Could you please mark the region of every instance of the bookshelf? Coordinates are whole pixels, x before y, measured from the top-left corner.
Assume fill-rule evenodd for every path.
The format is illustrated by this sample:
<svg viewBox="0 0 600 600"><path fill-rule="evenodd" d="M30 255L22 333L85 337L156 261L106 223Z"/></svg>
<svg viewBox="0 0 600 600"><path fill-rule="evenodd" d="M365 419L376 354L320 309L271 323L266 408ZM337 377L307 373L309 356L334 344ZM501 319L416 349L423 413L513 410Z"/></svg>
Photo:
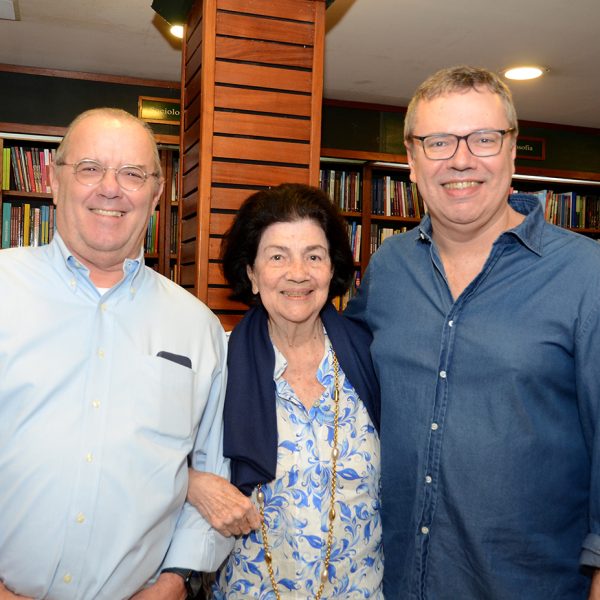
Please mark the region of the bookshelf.
<svg viewBox="0 0 600 600"><path fill-rule="evenodd" d="M19 137L9 134L0 134L0 145L2 160L2 168L0 196L2 227L0 231L0 248L20 246L36 246L48 243L52 238L54 230L54 208L47 175L47 167L61 138L54 136L41 137L25 134Z"/></svg>
<svg viewBox="0 0 600 600"><path fill-rule="evenodd" d="M0 173L0 216L2 224L0 231L0 248L43 245L51 241L54 230L54 207L47 177L47 168L63 135L36 134L14 131L4 131L0 130L0 155L2 166ZM159 151L166 182L157 210L150 220L145 242L145 258L148 265L177 282L179 275L177 258L179 178L179 147L170 145L160 145Z"/></svg>
<svg viewBox="0 0 600 600"><path fill-rule="evenodd" d="M342 309L355 291L372 255L386 237L409 230L418 225L426 209L409 177L409 169L405 156L329 149L323 148L322 153L319 185L337 206L348 223L350 232L361 229L359 256L355 257L357 272L354 283L348 295L338 303ZM600 240L600 173L596 179L593 173L590 178L568 177L568 173L556 176L549 173L538 174L528 169L526 173L516 173L513 178L513 190L536 195L542 204L548 221L581 234ZM359 190L358 197L353 196L355 189ZM356 242L350 234L351 245Z"/></svg>
<svg viewBox="0 0 600 600"><path fill-rule="evenodd" d="M411 189L408 173L408 165L401 161L403 157L394 157L398 162L378 162L378 155L360 152L356 153L327 149L323 149L321 158L319 184L323 190L337 206L348 224L349 238L355 258L355 276L349 292L336 302L339 308L343 309L350 298L354 295L371 256L387 236L405 231L415 226L420 220L421 209L417 203L417 213L409 211L407 189L411 197L416 190Z"/></svg>
<svg viewBox="0 0 600 600"><path fill-rule="evenodd" d="M547 221L557 225L596 239L600 239L600 181L591 179L578 179L572 178L516 174L513 178L513 187L515 191L536 195L543 207Z"/></svg>
<svg viewBox="0 0 600 600"><path fill-rule="evenodd" d="M165 187L158 206L158 221L155 239L158 238L158 243L152 246L153 254L146 254L146 261L158 271L175 282L179 282L178 242L179 236L179 199L180 195L179 172L179 148L174 146L159 146L161 164L165 179Z"/></svg>

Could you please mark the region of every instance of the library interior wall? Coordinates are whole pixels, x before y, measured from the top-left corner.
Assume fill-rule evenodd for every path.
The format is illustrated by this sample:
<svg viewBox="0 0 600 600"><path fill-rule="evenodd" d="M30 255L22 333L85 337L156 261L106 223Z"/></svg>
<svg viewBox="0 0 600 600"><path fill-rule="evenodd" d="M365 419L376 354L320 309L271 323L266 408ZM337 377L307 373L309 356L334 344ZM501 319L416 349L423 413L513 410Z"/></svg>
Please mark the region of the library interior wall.
<svg viewBox="0 0 600 600"><path fill-rule="evenodd" d="M178 87L169 88L123 83L112 83L101 81L10 72L0 72L0 122L45 126L66 127L76 115L90 108L106 106L121 108L137 116L139 96L180 99L180 91ZM173 125L150 123L154 133L179 136L179 126Z"/></svg>
<svg viewBox="0 0 600 600"><path fill-rule="evenodd" d="M35 133L42 133L45 128L65 128L77 114L92 107L115 106L137 115L139 96L180 100L179 82L150 82L114 77L97 80L88 74L34 74L0 66L0 130L3 123L11 133L30 128ZM350 221L360 225L366 233L360 243L360 269L364 269L372 252L371 239L368 234L373 224L378 229L415 225L410 219L389 218L371 214L371 177L375 172L369 163L373 161L404 162L406 152L403 142L404 108L324 99L321 123L321 147L327 150L325 156L338 157L340 162L355 156L367 165L357 167L358 171L364 169L363 191L366 203L363 212L351 216ZM543 139L546 155L544 160L517 159L517 171L521 168L526 177L532 174L550 177L561 177L600 182L600 130L529 122L521 122L521 137ZM161 251L153 259L158 265L158 270L180 282L181 259L170 251L170 229L164 225L168 221L162 218ZM169 147L177 143L179 125L149 124ZM570 192L573 186L565 181L563 188L555 184L550 188L558 192ZM532 190L535 183L525 182L515 189ZM174 210L166 196L161 210ZM595 225L585 233L595 238L599 231ZM219 217L229 218L231 211L215 211ZM588 187L584 191L596 196L598 187ZM208 273L215 272L215 264L209 264ZM215 284L211 290L221 286Z"/></svg>
<svg viewBox="0 0 600 600"><path fill-rule="evenodd" d="M89 108L101 106L117 106L136 115L139 96L180 99L179 88L157 87L134 84L109 82L12 72L0 72L0 122L66 127L77 114ZM325 101L322 116L322 147L343 150L405 155L402 137L404 110L393 108L345 105L341 102L332 104ZM580 172L600 173L600 130L522 123L520 136L545 139L546 155L544 160L517 159L517 166ZM151 123L153 129L157 134L179 135L179 126Z"/></svg>
<svg viewBox="0 0 600 600"><path fill-rule="evenodd" d="M403 143L403 127L404 111L379 108L345 106L341 103L330 104L326 101L323 107L322 138L322 147L343 150L406 155L406 150ZM600 130L537 124L524 123L520 123L520 137L540 138L545 141L546 156L544 160L516 159L517 166L579 172L600 173Z"/></svg>

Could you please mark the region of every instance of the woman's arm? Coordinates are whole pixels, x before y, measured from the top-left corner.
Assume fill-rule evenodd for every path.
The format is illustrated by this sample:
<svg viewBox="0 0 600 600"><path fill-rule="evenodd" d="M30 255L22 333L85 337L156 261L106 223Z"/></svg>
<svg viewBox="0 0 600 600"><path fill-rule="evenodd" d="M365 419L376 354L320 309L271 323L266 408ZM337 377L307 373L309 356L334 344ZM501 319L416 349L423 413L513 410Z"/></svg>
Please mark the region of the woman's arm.
<svg viewBox="0 0 600 600"><path fill-rule="evenodd" d="M214 528L225 537L247 534L252 530L260 527L260 516L256 508L251 501L226 479L208 472L200 472L189 468L189 479L187 499Z"/></svg>

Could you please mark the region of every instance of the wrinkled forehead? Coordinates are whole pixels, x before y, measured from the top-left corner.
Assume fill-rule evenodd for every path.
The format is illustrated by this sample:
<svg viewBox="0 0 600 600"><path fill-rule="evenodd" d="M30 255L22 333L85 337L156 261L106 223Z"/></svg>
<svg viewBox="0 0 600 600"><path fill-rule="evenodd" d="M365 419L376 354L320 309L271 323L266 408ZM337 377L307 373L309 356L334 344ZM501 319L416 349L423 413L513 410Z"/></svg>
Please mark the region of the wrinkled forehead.
<svg viewBox="0 0 600 600"><path fill-rule="evenodd" d="M83 158L90 158L101 161L118 159L122 164L144 164L151 165L153 161L153 141L143 127L134 121L130 121L99 114L90 116L75 124L68 137L65 141L65 154L69 154L69 160L79 160Z"/></svg>

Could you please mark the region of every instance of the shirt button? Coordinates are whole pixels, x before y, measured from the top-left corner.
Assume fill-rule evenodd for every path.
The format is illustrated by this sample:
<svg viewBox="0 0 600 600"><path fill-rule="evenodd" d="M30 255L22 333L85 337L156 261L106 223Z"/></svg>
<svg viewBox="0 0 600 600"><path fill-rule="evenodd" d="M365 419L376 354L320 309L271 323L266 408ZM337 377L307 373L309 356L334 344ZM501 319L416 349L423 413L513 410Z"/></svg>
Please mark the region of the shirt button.
<svg viewBox="0 0 600 600"><path fill-rule="evenodd" d="M79 513L76 517L76 522L79 524L81 524L85 522L85 516L83 513Z"/></svg>
<svg viewBox="0 0 600 600"><path fill-rule="evenodd" d="M100 359L103 359L105 355L103 349L99 349L97 354Z"/></svg>
<svg viewBox="0 0 600 600"><path fill-rule="evenodd" d="M439 376L443 379L445 379L447 376L447 372L443 370L441 372L440 370Z"/></svg>
<svg viewBox="0 0 600 600"><path fill-rule="evenodd" d="M85 457L86 462L90 463L93 462L93 454L91 453L87 453Z"/></svg>
<svg viewBox="0 0 600 600"><path fill-rule="evenodd" d="M425 477L425 481L427 484L431 484L432 482L432 477L428 475Z"/></svg>
<svg viewBox="0 0 600 600"><path fill-rule="evenodd" d="M436 424L435 422L431 424L431 430L436 431L438 428L439 427L437 423Z"/></svg>
<svg viewBox="0 0 600 600"><path fill-rule="evenodd" d="M93 408L98 409L100 406L100 401L98 400L93 400L92 403Z"/></svg>
<svg viewBox="0 0 600 600"><path fill-rule="evenodd" d="M421 527L421 532L424 536L425 535L429 534L429 528L425 526Z"/></svg>
<svg viewBox="0 0 600 600"><path fill-rule="evenodd" d="M102 312L106 312L107 308L107 306L104 302L103 304L101 304L100 308Z"/></svg>
<svg viewBox="0 0 600 600"><path fill-rule="evenodd" d="M450 327L453 327L453 320L450 320L448 323L449 328Z"/></svg>
<svg viewBox="0 0 600 600"><path fill-rule="evenodd" d="M72 579L72 578L71 574L67 573L63 576L63 581L68 584L71 583Z"/></svg>

